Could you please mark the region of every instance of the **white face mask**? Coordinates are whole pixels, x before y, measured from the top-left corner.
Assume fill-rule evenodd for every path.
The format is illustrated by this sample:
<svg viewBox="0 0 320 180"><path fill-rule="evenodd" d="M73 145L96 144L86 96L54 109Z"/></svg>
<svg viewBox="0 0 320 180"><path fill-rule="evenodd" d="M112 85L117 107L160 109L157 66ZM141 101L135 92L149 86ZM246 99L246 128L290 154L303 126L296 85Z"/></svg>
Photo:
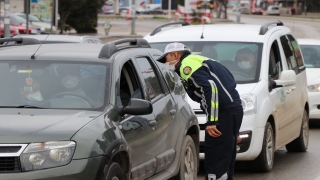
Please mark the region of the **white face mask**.
<svg viewBox="0 0 320 180"><path fill-rule="evenodd" d="M38 92L32 93L27 95L27 99L31 101L42 101L43 99L42 95L41 95L40 91L36 91Z"/></svg>
<svg viewBox="0 0 320 180"><path fill-rule="evenodd" d="M62 85L66 88L71 89L77 86L79 81L78 78L73 76L68 75L61 80Z"/></svg>
<svg viewBox="0 0 320 180"><path fill-rule="evenodd" d="M168 69L170 71L175 71L176 67L175 69L175 66L178 62L178 60L173 60L176 61L175 63L170 65L170 62L166 62L164 65L164 68Z"/></svg>
<svg viewBox="0 0 320 180"><path fill-rule="evenodd" d="M241 69L245 69L246 70L251 68L251 63L250 62L242 61L243 62L238 62L238 65Z"/></svg>

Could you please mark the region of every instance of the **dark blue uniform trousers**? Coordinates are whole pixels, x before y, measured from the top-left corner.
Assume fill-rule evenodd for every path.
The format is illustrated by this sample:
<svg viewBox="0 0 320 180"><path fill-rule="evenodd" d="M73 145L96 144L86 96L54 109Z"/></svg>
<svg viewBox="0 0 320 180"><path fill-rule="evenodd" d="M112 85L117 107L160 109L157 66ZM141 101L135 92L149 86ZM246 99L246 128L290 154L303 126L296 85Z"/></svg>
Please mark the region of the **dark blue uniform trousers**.
<svg viewBox="0 0 320 180"><path fill-rule="evenodd" d="M208 174L215 174L217 179L227 172L228 176L228 180L233 180L235 159L236 159L236 146L237 138L239 134L239 130L242 122L243 114L243 109L241 105L237 107L228 109L219 110L219 114L218 117L219 121L219 125L217 125L217 129L223 134L216 138L211 136L205 131L205 161L204 159L206 175L206 180L208 180Z"/></svg>

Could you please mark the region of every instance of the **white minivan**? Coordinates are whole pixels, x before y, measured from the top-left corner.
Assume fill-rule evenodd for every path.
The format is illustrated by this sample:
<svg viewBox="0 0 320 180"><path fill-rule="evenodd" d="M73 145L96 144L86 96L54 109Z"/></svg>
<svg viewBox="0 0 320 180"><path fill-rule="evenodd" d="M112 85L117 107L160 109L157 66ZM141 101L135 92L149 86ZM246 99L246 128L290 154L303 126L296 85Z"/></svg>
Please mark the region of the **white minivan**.
<svg viewBox="0 0 320 180"><path fill-rule="evenodd" d="M241 97L244 112L244 116L240 131L241 143L237 145L237 161L249 161L250 169L265 172L272 170L274 159L274 152L284 146L288 151L301 152L307 151L309 135L309 128L308 124L309 118L309 107L307 91L306 71L303 58L301 56L300 48L290 29L286 28L281 21L277 21L259 25L231 24L207 25L190 25L185 22L178 22L165 24L155 28L151 33L144 37L150 44L154 48L164 51L165 46L169 43L174 42L181 42L191 49L192 53L208 57L212 59L216 60L228 68L233 75L237 83L237 89ZM248 74L242 71L235 60L235 56L240 49L247 48L255 54L256 62L252 70ZM189 98L187 100L192 107L198 118L201 130L200 135L200 157L204 159L204 134L206 119L205 113L200 109L200 105ZM157 53L152 56L160 56ZM173 25L183 25L181 26L171 26Z"/></svg>

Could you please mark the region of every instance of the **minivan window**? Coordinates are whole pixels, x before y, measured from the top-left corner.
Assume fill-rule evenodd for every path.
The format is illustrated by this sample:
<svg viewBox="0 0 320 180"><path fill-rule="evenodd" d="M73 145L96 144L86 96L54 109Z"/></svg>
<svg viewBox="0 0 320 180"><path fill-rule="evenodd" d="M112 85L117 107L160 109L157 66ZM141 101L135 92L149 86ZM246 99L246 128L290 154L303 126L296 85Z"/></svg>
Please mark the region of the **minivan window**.
<svg viewBox="0 0 320 180"><path fill-rule="evenodd" d="M193 54L200 55L204 56L217 61L226 67L233 75L235 79L238 84L258 82L260 73L261 56L262 52L263 45L262 43L242 42L192 42L188 41L186 42L181 42L189 48ZM251 66L249 70L243 68L240 63L237 55L244 50L253 55L254 59L253 63L249 65ZM150 43L151 47L159 50L163 52L167 44L171 42L162 42L160 43Z"/></svg>
<svg viewBox="0 0 320 180"><path fill-rule="evenodd" d="M295 57L299 67L305 66L304 65L304 64L301 53L299 46L297 42L292 35L287 35L287 36L291 43L291 47L292 47L294 53L293 53Z"/></svg>
<svg viewBox="0 0 320 180"><path fill-rule="evenodd" d="M286 36L281 36L280 39L283 50L285 55L289 70L294 70L296 73L297 74L299 73L298 69L297 60L296 62L296 57L294 56L294 52L292 46L291 47L291 42L288 40Z"/></svg>

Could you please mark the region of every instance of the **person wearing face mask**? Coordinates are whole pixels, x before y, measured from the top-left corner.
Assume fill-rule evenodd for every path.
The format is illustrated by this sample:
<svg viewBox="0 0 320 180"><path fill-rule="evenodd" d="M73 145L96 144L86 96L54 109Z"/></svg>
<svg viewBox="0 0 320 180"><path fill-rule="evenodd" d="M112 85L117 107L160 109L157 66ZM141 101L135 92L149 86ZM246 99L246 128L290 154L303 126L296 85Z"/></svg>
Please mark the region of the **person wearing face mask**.
<svg viewBox="0 0 320 180"><path fill-rule="evenodd" d="M254 76L256 72L254 67L256 66L256 58L254 54L250 49L246 48L241 48L243 49L238 50L235 57L235 60L238 66L241 70L241 71L245 73L250 77L254 77Z"/></svg>
<svg viewBox="0 0 320 180"><path fill-rule="evenodd" d="M67 92L71 92L79 95L82 96L86 97L86 95L84 91L81 87L80 85L81 79L81 75L80 68L77 67L73 65L60 65L59 67L58 65L57 71L60 78L60 82ZM69 97L69 95L67 96L63 96L65 97Z"/></svg>
<svg viewBox="0 0 320 180"><path fill-rule="evenodd" d="M234 166L236 155L236 143L240 143L241 139L238 139L239 131L242 121L243 115L243 111L239 94L236 89L236 83L233 76L228 69L215 60L203 56L191 54L189 49L183 43L171 43L166 46L164 53L157 61L165 63L169 70L174 71L182 78L184 86L190 98L199 103L202 110L206 113L207 119L205 131L205 162L206 180L211 179L224 179L233 180Z"/></svg>

